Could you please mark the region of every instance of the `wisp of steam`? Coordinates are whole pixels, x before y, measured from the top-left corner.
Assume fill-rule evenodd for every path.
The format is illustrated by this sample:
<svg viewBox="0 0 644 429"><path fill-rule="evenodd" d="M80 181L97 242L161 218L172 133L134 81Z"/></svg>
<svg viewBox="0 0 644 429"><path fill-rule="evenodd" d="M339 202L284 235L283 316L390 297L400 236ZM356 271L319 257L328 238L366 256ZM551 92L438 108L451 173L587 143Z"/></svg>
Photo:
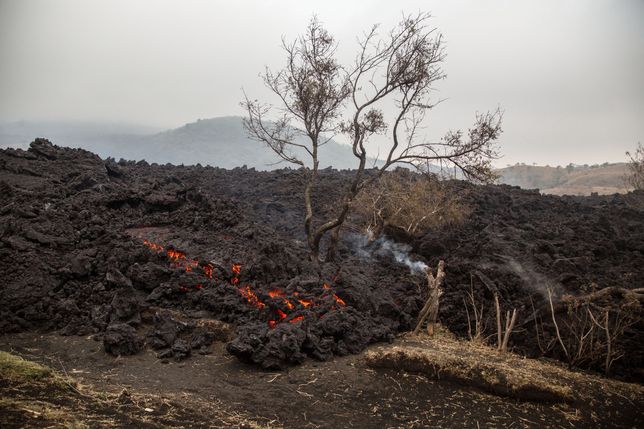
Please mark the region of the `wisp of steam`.
<svg viewBox="0 0 644 429"><path fill-rule="evenodd" d="M348 238L352 243L357 254L365 259L369 259L376 255L393 257L396 261L409 267L411 273L424 273L427 267L425 263L421 261L413 261L410 256L411 246L407 244L399 243L393 241L383 236L373 241L369 241L368 236L359 234L353 234Z"/></svg>

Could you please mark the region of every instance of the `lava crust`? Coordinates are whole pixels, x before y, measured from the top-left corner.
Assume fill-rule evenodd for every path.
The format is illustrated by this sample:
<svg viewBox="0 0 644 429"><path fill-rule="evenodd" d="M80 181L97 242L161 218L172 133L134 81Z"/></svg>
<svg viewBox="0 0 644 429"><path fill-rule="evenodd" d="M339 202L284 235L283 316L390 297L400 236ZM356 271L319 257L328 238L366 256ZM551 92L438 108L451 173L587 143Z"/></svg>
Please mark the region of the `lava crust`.
<svg viewBox="0 0 644 429"><path fill-rule="evenodd" d="M234 326L235 335L226 336L228 351L240 359L267 368L281 368L311 358L325 360L333 356L359 352L372 342L387 341L412 327L425 298L424 274L415 273L389 256L357 249L351 234L344 235L336 262L324 263L321 277L308 259L303 230L302 171L286 169L266 172L243 168L228 170L210 167L160 165L102 158L83 150L58 147L43 139L36 139L27 151L10 149L0 150L0 251L1 257L0 324L1 331L57 330L64 335L95 335L112 354L133 354L145 347L156 349L160 358L186 359L194 349L205 354L223 327L205 321L224 321ZM456 181L449 184L473 210L469 220L457 227L445 227L414 238L390 229L389 235L412 246L411 257L434 266L440 258L446 260L447 274L439 317L444 325L461 335L467 330L463 299L472 284L481 303L491 303L491 285L499 290L503 305L517 307L524 318L513 344L519 351L536 354L529 318L532 301L538 309L543 307L545 285L564 293L579 294L611 286L630 289L644 286L644 193L598 197L555 197L507 186L476 186ZM322 170L315 210L331 214L351 171ZM641 368L644 355L640 341L633 341L621 365L626 368ZM635 340L643 329L641 321L628 332Z"/></svg>

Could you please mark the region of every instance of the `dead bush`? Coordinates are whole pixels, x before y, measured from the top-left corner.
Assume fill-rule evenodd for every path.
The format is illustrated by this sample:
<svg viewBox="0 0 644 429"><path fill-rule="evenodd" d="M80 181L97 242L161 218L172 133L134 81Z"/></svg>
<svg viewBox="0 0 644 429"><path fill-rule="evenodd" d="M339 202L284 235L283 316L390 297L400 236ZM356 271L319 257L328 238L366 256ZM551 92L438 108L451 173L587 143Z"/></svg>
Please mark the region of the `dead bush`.
<svg viewBox="0 0 644 429"><path fill-rule="evenodd" d="M642 320L642 307L640 301L643 297L639 292L621 288L609 287L587 295L575 297L567 295L562 297L555 307L553 303L552 291L548 290L548 295L552 319L556 334L556 342L560 347L570 366L603 369L604 373L608 375L614 362L624 357L627 353L623 339L628 328Z"/></svg>
<svg viewBox="0 0 644 429"><path fill-rule="evenodd" d="M358 224L363 228L371 240L377 239L388 226L400 228L411 234L421 233L431 228L447 224L458 224L463 222L469 214L469 210L459 198L447 190L444 184L432 176L414 173L403 169L399 169L390 173L386 174L366 188L360 193L353 204L354 214Z"/></svg>
<svg viewBox="0 0 644 429"><path fill-rule="evenodd" d="M644 190L644 146L640 143L639 143L634 153L626 152L626 154L629 158L627 175L625 179L628 186L630 186L637 190Z"/></svg>

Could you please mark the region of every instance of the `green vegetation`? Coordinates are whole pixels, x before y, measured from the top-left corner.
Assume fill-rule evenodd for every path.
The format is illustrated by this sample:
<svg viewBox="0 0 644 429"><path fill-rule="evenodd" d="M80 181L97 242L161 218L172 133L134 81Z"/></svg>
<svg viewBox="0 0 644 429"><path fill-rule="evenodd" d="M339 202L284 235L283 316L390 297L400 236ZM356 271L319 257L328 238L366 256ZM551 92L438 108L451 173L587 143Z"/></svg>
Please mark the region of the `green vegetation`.
<svg viewBox="0 0 644 429"><path fill-rule="evenodd" d="M49 368L27 360L12 354L0 351L0 378L9 380L16 383L21 383L33 381L39 381L52 376L52 370Z"/></svg>

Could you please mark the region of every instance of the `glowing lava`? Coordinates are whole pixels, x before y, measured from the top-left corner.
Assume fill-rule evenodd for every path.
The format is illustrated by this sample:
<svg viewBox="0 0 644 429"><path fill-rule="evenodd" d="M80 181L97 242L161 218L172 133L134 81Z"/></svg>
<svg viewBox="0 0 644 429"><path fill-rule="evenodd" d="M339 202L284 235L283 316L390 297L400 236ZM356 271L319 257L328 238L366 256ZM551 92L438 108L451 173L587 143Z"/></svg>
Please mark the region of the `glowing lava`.
<svg viewBox="0 0 644 429"><path fill-rule="evenodd" d="M238 289L241 293L251 305L259 309L263 309L265 306L265 304L259 300L258 296L254 293L249 285L246 285Z"/></svg>
<svg viewBox="0 0 644 429"><path fill-rule="evenodd" d="M344 300L343 300L336 294L332 291L331 292L331 293L333 297L339 305L344 306L346 306L346 304ZM323 289L330 290L331 290L330 286L326 283L323 284Z"/></svg>
<svg viewBox="0 0 644 429"><path fill-rule="evenodd" d="M304 319L304 316L302 315L298 316L297 316L290 320L288 322L292 324L295 323L296 323Z"/></svg>
<svg viewBox="0 0 644 429"><path fill-rule="evenodd" d="M214 267L211 263L200 266L198 260L191 259L183 252L173 247L167 247L145 240L143 242L149 249L155 253L164 255L170 260L173 267L182 269L186 272L198 271L210 280L214 278ZM232 277L230 281L249 305L263 311L268 307L262 302L249 283L239 287L242 264L234 262L231 266ZM313 299L300 298L298 292L293 293L294 299L289 299L283 290L273 289L268 292L269 297L281 300L284 304L287 311L295 310L298 302L301 308L306 309L317 306ZM274 309L277 320L268 320L268 326L272 329L289 317L281 308ZM336 294L328 284L324 283L323 288L333 298L338 306L346 306L345 301ZM188 292L192 289L199 290L205 288L201 282L192 288L180 286L180 292ZM285 321L292 324L305 320L305 315L301 314ZM325 313L308 313L314 316L324 317ZM326 311L332 311L337 308L333 306Z"/></svg>

